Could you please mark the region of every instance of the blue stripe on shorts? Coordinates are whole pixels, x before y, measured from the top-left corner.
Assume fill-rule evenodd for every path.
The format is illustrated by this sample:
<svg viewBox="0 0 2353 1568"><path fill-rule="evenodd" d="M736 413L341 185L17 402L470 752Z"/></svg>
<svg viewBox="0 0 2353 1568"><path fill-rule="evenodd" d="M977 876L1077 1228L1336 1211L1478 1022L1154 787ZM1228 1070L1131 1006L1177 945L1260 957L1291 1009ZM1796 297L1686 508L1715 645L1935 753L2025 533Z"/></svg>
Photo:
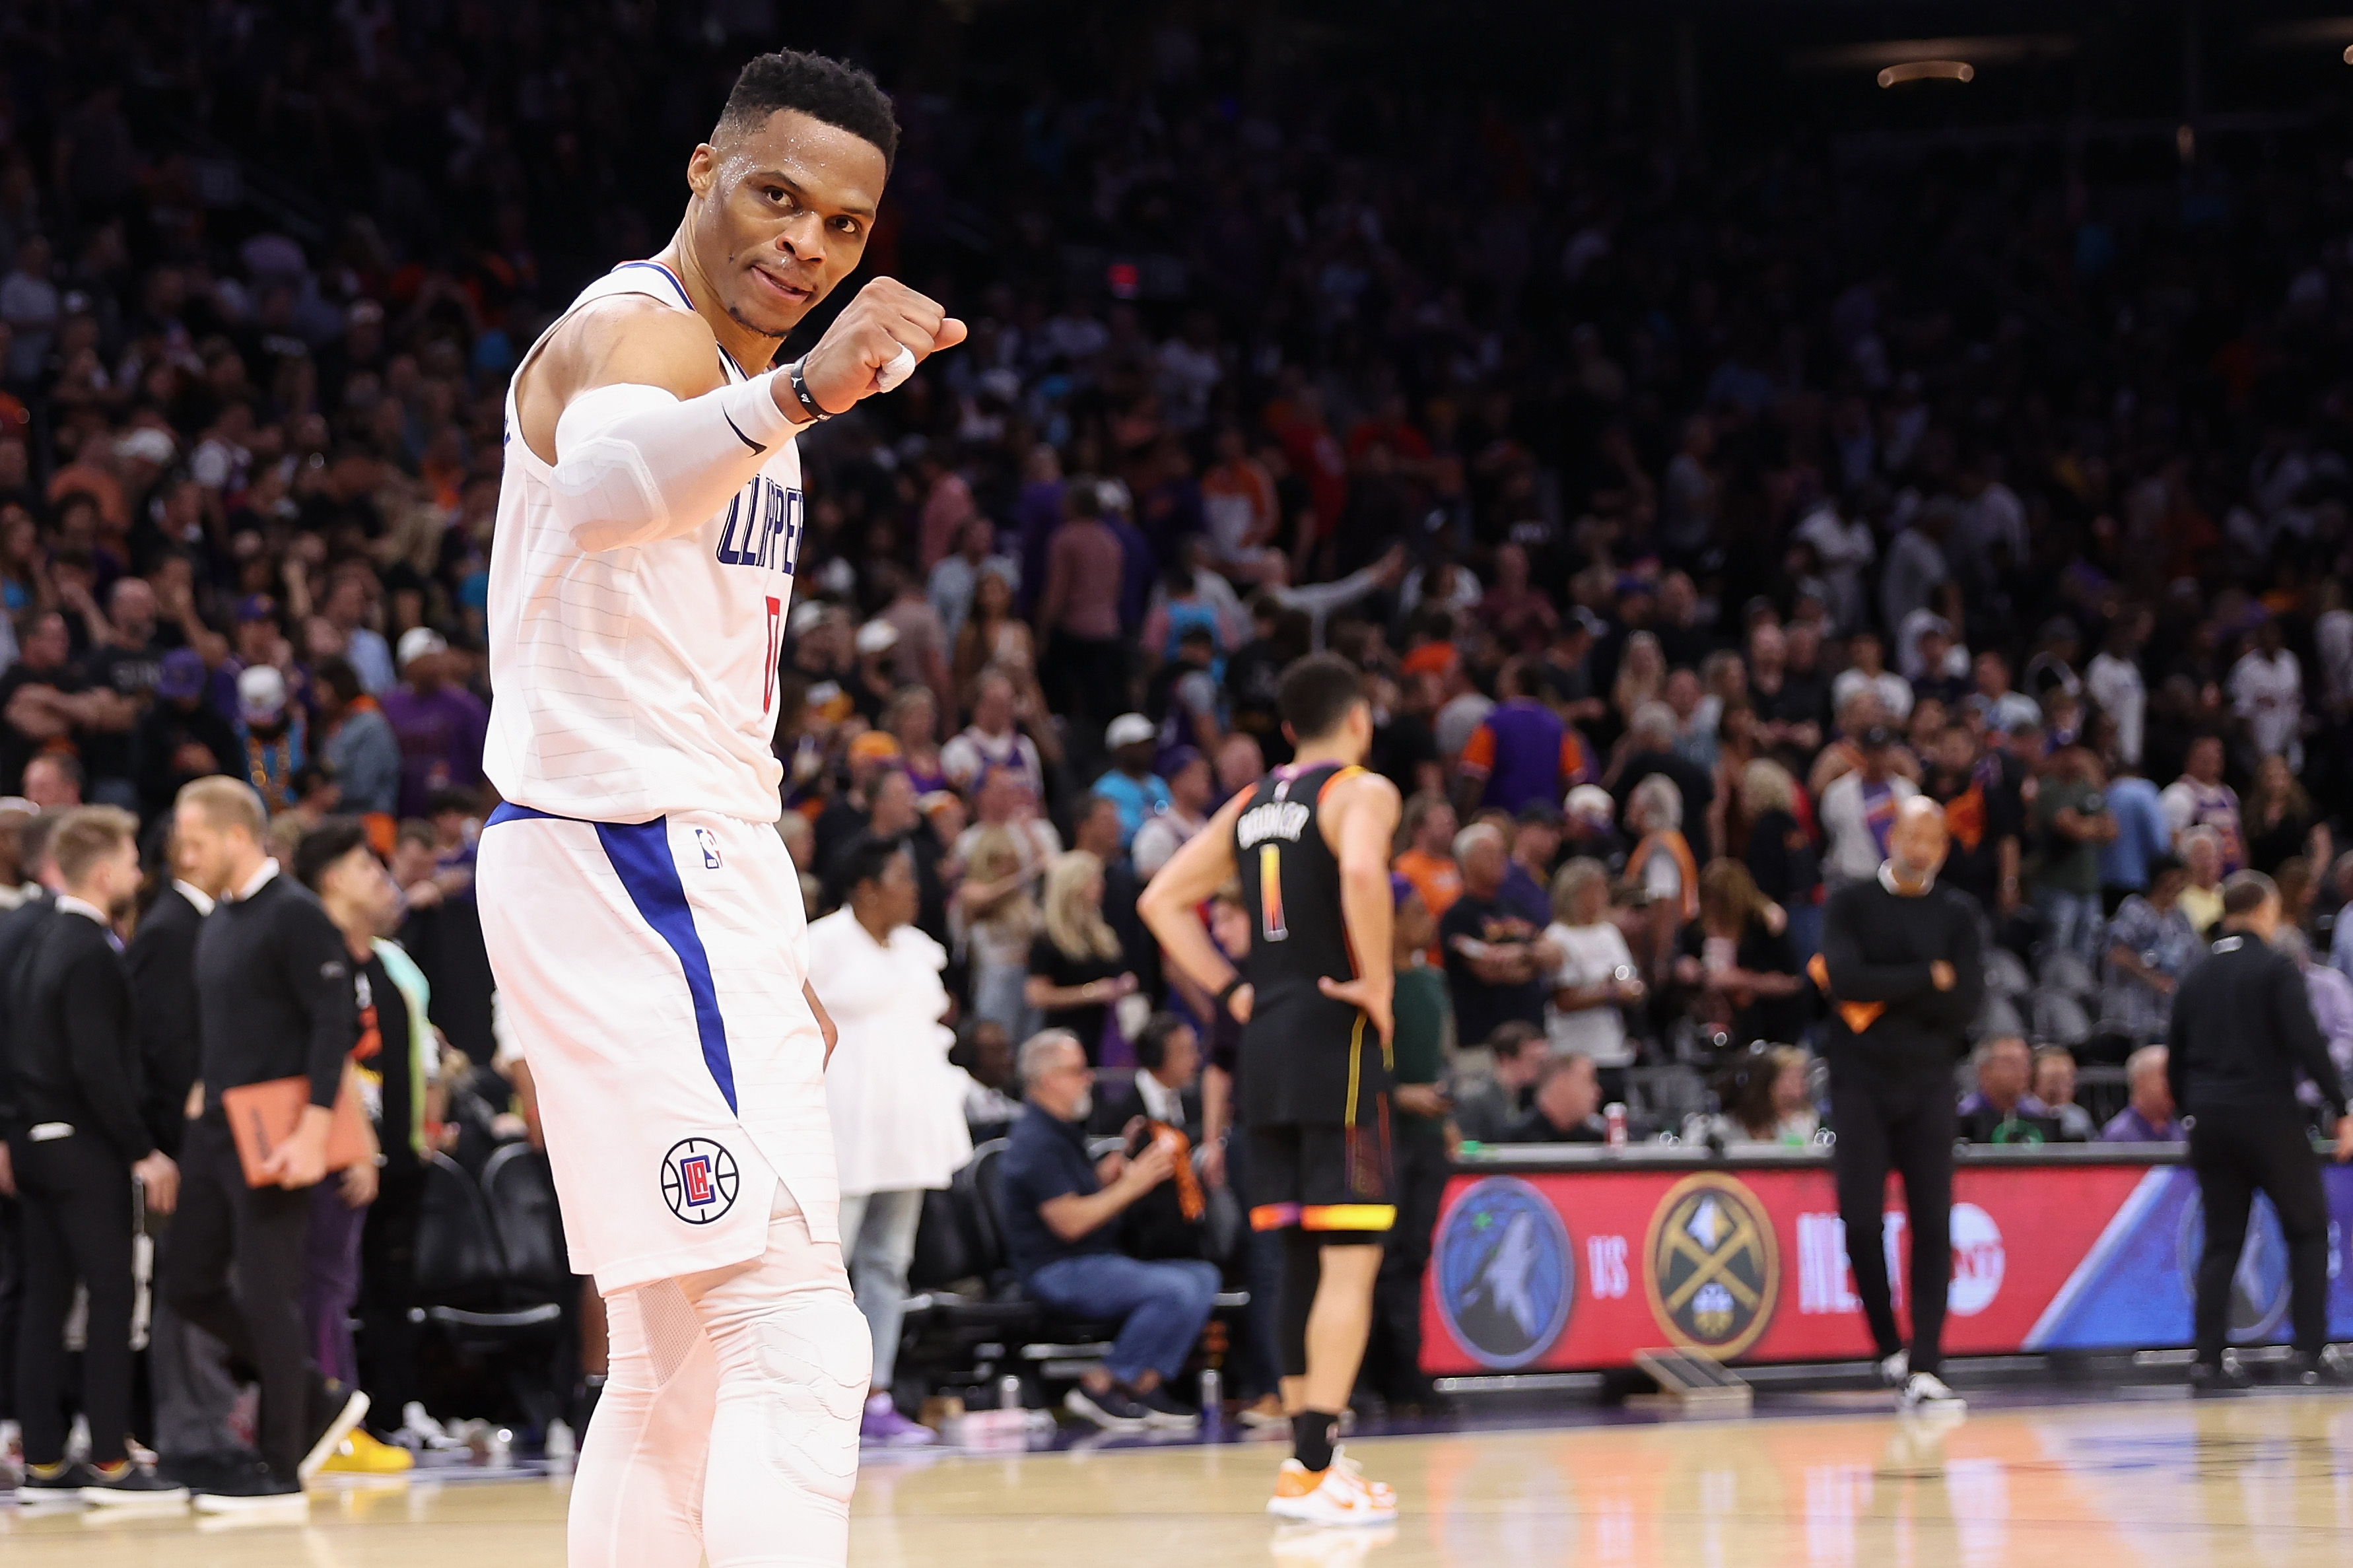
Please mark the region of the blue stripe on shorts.
<svg viewBox="0 0 2353 1568"><path fill-rule="evenodd" d="M661 936L680 959L692 1001L702 1056L731 1111L739 1110L731 1057L710 964L667 841L667 818L658 818L639 825L594 824L609 860L641 916Z"/></svg>
<svg viewBox="0 0 2353 1568"><path fill-rule="evenodd" d="M681 964L693 1005L702 1058L731 1111L740 1113L723 1019L717 1002L712 973L667 841L667 819L659 817L642 824L592 823L609 860L638 911L670 948ZM504 802L491 813L485 826L510 821L533 819L575 820Z"/></svg>

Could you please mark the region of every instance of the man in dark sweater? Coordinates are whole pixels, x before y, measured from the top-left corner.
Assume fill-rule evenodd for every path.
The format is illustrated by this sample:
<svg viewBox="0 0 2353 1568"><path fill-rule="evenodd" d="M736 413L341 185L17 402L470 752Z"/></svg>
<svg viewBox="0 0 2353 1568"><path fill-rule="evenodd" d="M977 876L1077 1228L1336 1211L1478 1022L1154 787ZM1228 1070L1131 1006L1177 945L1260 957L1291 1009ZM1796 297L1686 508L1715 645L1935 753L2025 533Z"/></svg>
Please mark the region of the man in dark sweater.
<svg viewBox="0 0 2353 1568"><path fill-rule="evenodd" d="M1950 1277L1949 1237L1956 1113L1953 1071L1982 996L1984 977L1978 912L1967 896L1936 882L1949 844L1944 810L1923 795L1903 801L1889 840L1890 854L1875 879L1845 885L1831 897L1825 912L1823 952L1814 973L1832 1002L1823 1051L1830 1066L1835 1180L1855 1288L1876 1343L1882 1379L1898 1389L1902 1408L1960 1411L1965 1405L1941 1380L1941 1332ZM1882 1239L1883 1191L1891 1167L1902 1174L1912 1239L1909 1291L1914 1332L1908 1353L1897 1331Z"/></svg>
<svg viewBox="0 0 2353 1568"><path fill-rule="evenodd" d="M174 1202L178 1175L172 1158L156 1148L140 1112L138 1046L129 979L111 925L119 909L127 909L139 883L135 818L114 807L76 808L58 826L50 849L63 889L5 1002L15 1017L13 1064L19 1124L12 1138L16 1180L25 1208L25 1300L17 1357L28 1498L72 1497L95 1502L168 1500L186 1494L132 1464L125 1443L132 1423L132 1183L142 1184L149 1206L168 1213ZM65 1452L63 1331L79 1285L88 1291L88 1327L79 1390L92 1440L89 1463L71 1462Z"/></svg>
<svg viewBox="0 0 2353 1568"><path fill-rule="evenodd" d="M125 955L132 984L143 1071L142 1108L151 1134L164 1152L179 1158L189 1125L187 1103L199 1069L200 1040L194 956L199 927L215 905L211 896L189 878L181 847L166 823L159 847L164 879L163 889L140 919ZM153 1447L174 1458L174 1472L187 1475L219 1461L234 1447L230 1420L237 1391L220 1343L183 1321L160 1290L151 1304L149 1378L154 1410ZM169 1254L169 1229L158 1229L158 1256Z"/></svg>
<svg viewBox="0 0 2353 1568"><path fill-rule="evenodd" d="M166 833L162 845L166 883L142 917L124 955L132 986L144 1077L142 1111L158 1147L177 1156L187 1124L186 1100L199 1070L200 1039L194 966L197 932L215 900L183 874L176 842Z"/></svg>
<svg viewBox="0 0 2353 1568"><path fill-rule="evenodd" d="M2223 934L2206 959L2182 978L2172 1003L2167 1075L2177 1107L2190 1121L2189 1155L2199 1184L2206 1226L2194 1311L2193 1389L2211 1393L2245 1385L2249 1379L2225 1345L2232 1278L2241 1258L2253 1194L2270 1196L2287 1242L2295 1353L2292 1376L2306 1384L2353 1382L2353 1360L2327 1342L2329 1213L2297 1088L2298 1075L2311 1079L2327 1106L2338 1162L2353 1156L2353 1129L2342 1080L2314 1016L2304 978L2295 960L2269 946L2281 921L2279 890L2267 876L2246 870L2223 883Z"/></svg>
<svg viewBox="0 0 2353 1568"><path fill-rule="evenodd" d="M166 1262L170 1300L184 1318L216 1337L260 1374L259 1469L199 1487L198 1509L219 1512L293 1497L366 1412L366 1397L321 1379L309 1358L301 1306L310 1189L324 1176L332 1109L357 1031L355 996L345 941L315 899L263 852L265 820L260 798L243 782L216 775L184 786L175 805L174 832L183 847L189 879L219 900L199 932L194 959L205 1103L184 1144L186 1192ZM248 1187L220 1100L225 1089L289 1078L308 1079L308 1103L296 1128L261 1165L266 1185Z"/></svg>

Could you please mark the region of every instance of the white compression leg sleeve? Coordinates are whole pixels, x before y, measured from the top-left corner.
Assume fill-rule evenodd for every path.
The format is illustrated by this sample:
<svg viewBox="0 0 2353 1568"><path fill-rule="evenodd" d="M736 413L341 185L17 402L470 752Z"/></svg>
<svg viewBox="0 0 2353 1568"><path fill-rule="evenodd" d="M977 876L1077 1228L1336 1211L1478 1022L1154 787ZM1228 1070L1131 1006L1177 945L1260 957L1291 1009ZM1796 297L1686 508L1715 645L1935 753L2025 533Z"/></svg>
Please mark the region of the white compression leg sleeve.
<svg viewBox="0 0 2353 1568"><path fill-rule="evenodd" d="M712 1568L842 1568L848 1553L848 1511L859 1460L859 1425L872 1363L871 1334L855 1304L839 1244L818 1243L781 1183L765 1253L757 1266L708 1290L696 1307L715 1359L718 1383L702 1511L703 1542Z"/></svg>
<svg viewBox="0 0 2353 1568"><path fill-rule="evenodd" d="M717 1362L693 1307L675 1279L607 1296L610 1346L608 1377L585 1439L571 1492L567 1542L567 1568L696 1568L702 1558L704 1474L719 1383Z"/></svg>
<svg viewBox="0 0 2353 1568"><path fill-rule="evenodd" d="M558 420L553 479L557 516L583 550L600 551L649 543L696 529L723 508L793 430L774 395L774 371L687 400L641 383L596 387L573 399Z"/></svg>

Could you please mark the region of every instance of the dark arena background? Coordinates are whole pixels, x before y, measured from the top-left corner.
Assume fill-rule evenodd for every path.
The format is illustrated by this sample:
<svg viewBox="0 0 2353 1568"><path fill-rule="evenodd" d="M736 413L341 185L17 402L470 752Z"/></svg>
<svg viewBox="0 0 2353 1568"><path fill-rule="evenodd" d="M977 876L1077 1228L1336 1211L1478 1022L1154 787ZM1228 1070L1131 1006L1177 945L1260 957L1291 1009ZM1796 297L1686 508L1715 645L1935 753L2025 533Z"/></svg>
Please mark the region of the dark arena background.
<svg viewBox="0 0 2353 1568"><path fill-rule="evenodd" d="M809 982L867 1074L831 1090L860 1310L883 1344L864 1419L849 1560L860 1565L1786 1563L2317 1565L2353 1556L2353 1359L2299 1340L2292 1283L2326 1252L2326 1340L2353 1342L2353 1187L2338 1120L2353 1050L2353 6L2323 1L1654 0L1650 4L782 0L0 0L0 1559L29 1568L559 1565L573 1473L609 1372L605 1303L570 1264L529 1060L499 999L474 890L477 840L502 800L484 764L499 541L516 367L586 285L672 243L691 155L754 55L809 50L871 72L901 135L860 268L781 344L797 362L871 278L898 279L970 327L899 387L802 434L771 669L779 820L819 953ZM1396 1198L1346 1448L1398 1495L1395 1522L1330 1529L1269 1519L1264 1496L1293 1432L1279 1394L1277 1233L1253 1229L1234 1020L1154 940L1138 897L1228 801L1289 760L1282 672L1326 651L1361 670L1375 772L1397 786L1395 1088L1380 1106ZM174 1276L222 1237L174 1233L167 1184L226 1013L187 965L214 908L174 802L215 773L252 785L281 875L311 883L385 998L358 1014L376 1158L312 1190L300 1279L306 1356L370 1407L302 1487L259 1504L225 1480L262 1443L257 1365L179 1314ZM1856 1093L1888 995L1840 993L1840 893L1894 878L1911 796L1937 802L1951 840L1934 888L1975 938L1926 1074L1935 1110L1896 1137L1879 1243L1852 1235ZM1044 1029L1069 1030L1095 1079L1077 1139L1125 1205L1071 1248L1155 1269L1145 1309L1180 1319L1181 1371L1129 1379L1121 1312L1049 1304L1031 1162ZM83 866L130 832L142 873L110 916L127 989L117 1058L80 1044L39 956ZM1865 1312L1874 1284L1916 1339L1911 1174L1943 1159L1952 1153L1942 1382L1924 1394ZM2261 1087L2290 1202L2231 1194L2214 1073ZM2278 984L2211 1041L2173 1003L2203 965L2269 940ZM735 1156L684 1141L660 1176L673 1215L736 1200ZM114 1456L191 1499L61 1489L37 1450L62 1431L69 1479ZM2192 1305L2210 1233L2228 1284L2221 1359L2196 1346ZM90 1428L108 1393L129 1300L130 1442ZM1239 962L1252 921L1212 901L1210 935ZM1173 1136L1173 1180L1131 1178Z"/></svg>

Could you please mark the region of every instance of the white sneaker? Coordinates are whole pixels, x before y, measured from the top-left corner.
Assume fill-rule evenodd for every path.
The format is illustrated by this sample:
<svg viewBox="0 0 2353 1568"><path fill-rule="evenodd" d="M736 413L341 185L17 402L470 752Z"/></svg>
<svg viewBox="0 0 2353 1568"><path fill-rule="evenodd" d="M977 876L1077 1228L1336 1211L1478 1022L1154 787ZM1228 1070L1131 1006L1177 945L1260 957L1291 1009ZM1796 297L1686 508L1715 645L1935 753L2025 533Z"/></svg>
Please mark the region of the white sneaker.
<svg viewBox="0 0 2353 1568"><path fill-rule="evenodd" d="M1905 1386L1909 1374L1908 1351L1900 1349L1876 1363L1877 1375L1884 1387L1900 1390Z"/></svg>
<svg viewBox="0 0 2353 1568"><path fill-rule="evenodd" d="M1396 1495L1390 1487L1366 1479L1361 1468L1335 1446L1332 1464L1319 1475L1307 1469L1295 1458L1286 1459L1279 1470L1275 1493L1267 1505L1269 1513L1285 1519L1329 1525L1376 1525L1391 1523L1397 1517Z"/></svg>
<svg viewBox="0 0 2353 1568"><path fill-rule="evenodd" d="M1934 1373L1917 1373L1907 1377L1898 1396L1898 1409L1906 1412L1959 1415L1966 1412L1967 1403Z"/></svg>
<svg viewBox="0 0 2353 1568"><path fill-rule="evenodd" d="M427 1413L421 1402L410 1401L404 1405L402 1425L393 1435L393 1439L402 1447L417 1449L445 1451L462 1448L464 1444Z"/></svg>

